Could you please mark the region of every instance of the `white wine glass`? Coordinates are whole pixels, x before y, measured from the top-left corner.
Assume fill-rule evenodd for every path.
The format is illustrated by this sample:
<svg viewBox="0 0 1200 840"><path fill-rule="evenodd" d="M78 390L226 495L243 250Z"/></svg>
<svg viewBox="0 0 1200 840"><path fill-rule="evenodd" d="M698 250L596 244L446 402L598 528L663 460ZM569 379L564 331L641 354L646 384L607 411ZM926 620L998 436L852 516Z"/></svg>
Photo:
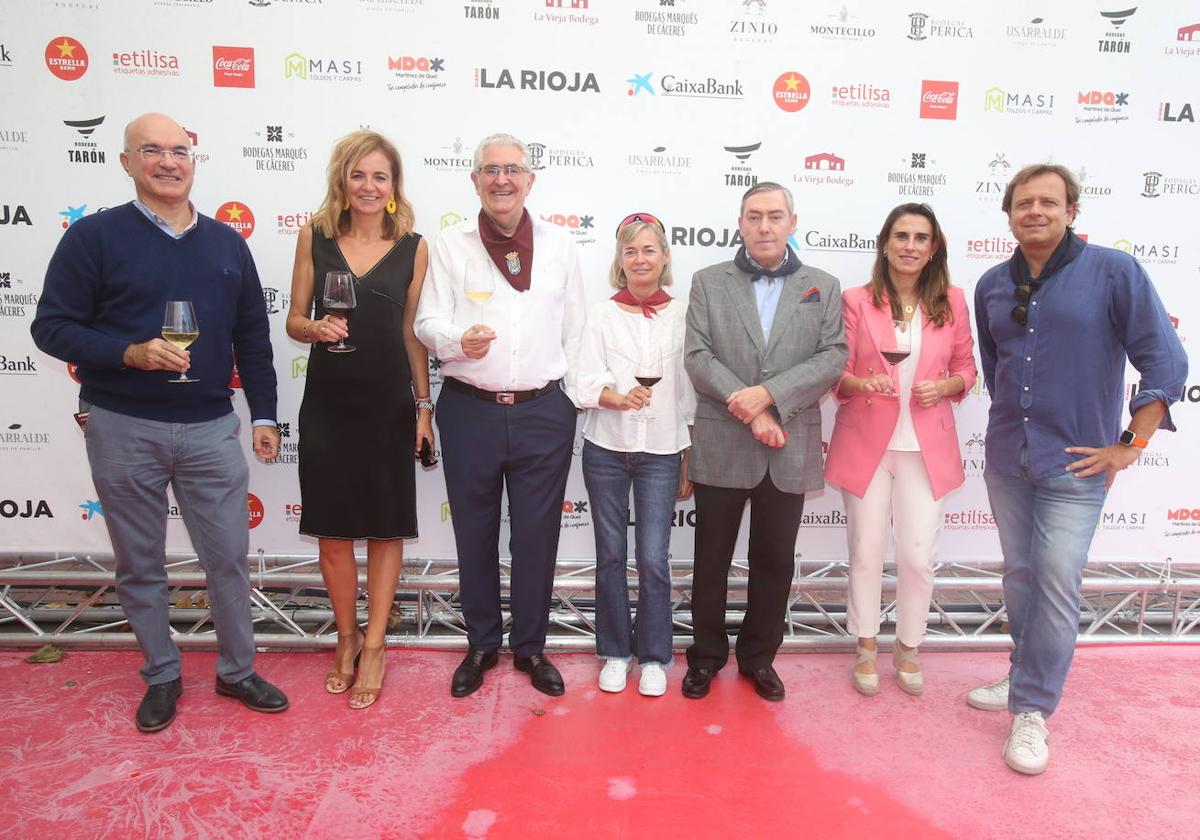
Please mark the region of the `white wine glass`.
<svg viewBox="0 0 1200 840"><path fill-rule="evenodd" d="M466 297L479 305L479 323L484 325L485 304L493 296L495 287L494 275L490 268L490 264L476 261L468 261L465 288Z"/></svg>
<svg viewBox="0 0 1200 840"><path fill-rule="evenodd" d="M350 272L340 271L329 271L326 276L323 304L324 308L329 314L341 317L348 321L350 313L356 306L356 295L352 276ZM340 353L353 352L356 348L352 345L347 345L343 337L336 345L332 345L327 348L329 352Z"/></svg>
<svg viewBox="0 0 1200 840"><path fill-rule="evenodd" d="M166 301L161 337L179 350L186 350L199 338L199 329L192 302L186 301ZM168 379L172 383L190 383L200 380L188 377L186 371L181 371L178 378Z"/></svg>

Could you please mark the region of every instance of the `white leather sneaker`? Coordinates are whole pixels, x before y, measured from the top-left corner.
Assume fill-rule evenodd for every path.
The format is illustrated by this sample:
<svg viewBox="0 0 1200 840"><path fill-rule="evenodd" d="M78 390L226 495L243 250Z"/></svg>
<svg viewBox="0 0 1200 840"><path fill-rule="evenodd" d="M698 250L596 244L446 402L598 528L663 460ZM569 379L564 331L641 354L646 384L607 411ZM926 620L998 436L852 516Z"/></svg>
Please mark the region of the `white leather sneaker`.
<svg viewBox="0 0 1200 840"><path fill-rule="evenodd" d="M979 687L970 691L966 697L966 702L971 706L978 709L988 711L1008 711L1008 703L1010 678L1006 674L1004 678L994 683Z"/></svg>
<svg viewBox="0 0 1200 840"><path fill-rule="evenodd" d="M630 669L632 664L631 660L609 659L605 663L599 675L598 685L600 689L606 692L618 693L624 690L626 686L627 673Z"/></svg>
<svg viewBox="0 0 1200 840"><path fill-rule="evenodd" d="M667 685L666 672L662 664L651 662L642 665L640 670L639 693L645 696L661 696L665 693Z"/></svg>
<svg viewBox="0 0 1200 840"><path fill-rule="evenodd" d="M1024 712L1014 716L1010 734L1004 745L1003 756L1006 763L1011 769L1024 774L1034 775L1042 773L1047 768L1049 752L1047 743L1048 729L1040 712Z"/></svg>

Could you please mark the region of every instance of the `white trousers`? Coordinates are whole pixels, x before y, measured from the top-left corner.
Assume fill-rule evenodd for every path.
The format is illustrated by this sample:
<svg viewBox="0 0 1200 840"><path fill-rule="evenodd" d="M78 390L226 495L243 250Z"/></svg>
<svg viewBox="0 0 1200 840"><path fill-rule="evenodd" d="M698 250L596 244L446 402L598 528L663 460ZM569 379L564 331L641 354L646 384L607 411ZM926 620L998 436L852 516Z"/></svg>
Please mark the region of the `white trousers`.
<svg viewBox="0 0 1200 840"><path fill-rule="evenodd" d="M880 632L882 569L888 542L888 526L890 520L897 568L896 637L907 647L918 647L924 639L933 585L933 567L942 515L942 502L935 500L920 452L887 450L863 497L842 491L848 523L849 575L847 617L849 633L861 638L873 638Z"/></svg>

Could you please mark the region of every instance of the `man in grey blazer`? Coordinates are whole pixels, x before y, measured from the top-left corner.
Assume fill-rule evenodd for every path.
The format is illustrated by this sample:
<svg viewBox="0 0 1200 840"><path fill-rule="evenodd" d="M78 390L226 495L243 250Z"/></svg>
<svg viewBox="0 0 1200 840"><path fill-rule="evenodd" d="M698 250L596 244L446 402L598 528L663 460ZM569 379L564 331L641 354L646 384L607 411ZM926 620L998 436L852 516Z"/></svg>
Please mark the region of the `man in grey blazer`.
<svg viewBox="0 0 1200 840"><path fill-rule="evenodd" d="M692 280L685 344L685 365L698 394L690 469L695 488L697 519L692 601L694 642L687 653L689 667L681 688L685 697L701 699L728 658L729 642L725 629L728 572L746 501L750 502L748 605L735 647L739 671L753 681L758 694L768 700L782 700L786 689L771 665L783 637L785 614L794 567L794 550L806 492L824 487L819 399L837 381L849 352L844 338L839 281L828 273L802 264L787 242L797 223L791 192L777 183L760 182L743 195L738 225L744 244L733 259L696 272Z"/></svg>

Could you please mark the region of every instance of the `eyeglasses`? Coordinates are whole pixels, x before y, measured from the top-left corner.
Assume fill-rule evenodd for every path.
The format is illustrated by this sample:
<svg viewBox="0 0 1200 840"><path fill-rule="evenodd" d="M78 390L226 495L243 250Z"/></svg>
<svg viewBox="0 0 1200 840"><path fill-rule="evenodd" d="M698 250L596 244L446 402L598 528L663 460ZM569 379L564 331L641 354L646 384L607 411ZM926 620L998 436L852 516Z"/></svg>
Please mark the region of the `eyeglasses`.
<svg viewBox="0 0 1200 840"><path fill-rule="evenodd" d="M662 222L656 217L650 214L640 212L631 214L620 221L617 227L618 231L627 225L638 222L655 225L665 233L665 228Z"/></svg>
<svg viewBox="0 0 1200 840"><path fill-rule="evenodd" d="M177 163L181 164L193 161L194 152L189 148L178 147L169 149L165 149L154 146L144 146L135 150L143 160L149 162L156 162L168 156Z"/></svg>
<svg viewBox="0 0 1200 840"><path fill-rule="evenodd" d="M488 179L495 179L499 177L502 172L508 178L514 178L522 175L530 171L523 166L515 164L509 164L502 167L498 165L493 164L491 165L481 166L477 171Z"/></svg>
<svg viewBox="0 0 1200 840"><path fill-rule="evenodd" d="M1015 322L1022 326L1028 323L1029 305L1032 295L1039 289L1041 284L1037 281L1032 280L1027 284L1017 284L1014 288L1014 295L1018 302L1011 311L1010 315Z"/></svg>

